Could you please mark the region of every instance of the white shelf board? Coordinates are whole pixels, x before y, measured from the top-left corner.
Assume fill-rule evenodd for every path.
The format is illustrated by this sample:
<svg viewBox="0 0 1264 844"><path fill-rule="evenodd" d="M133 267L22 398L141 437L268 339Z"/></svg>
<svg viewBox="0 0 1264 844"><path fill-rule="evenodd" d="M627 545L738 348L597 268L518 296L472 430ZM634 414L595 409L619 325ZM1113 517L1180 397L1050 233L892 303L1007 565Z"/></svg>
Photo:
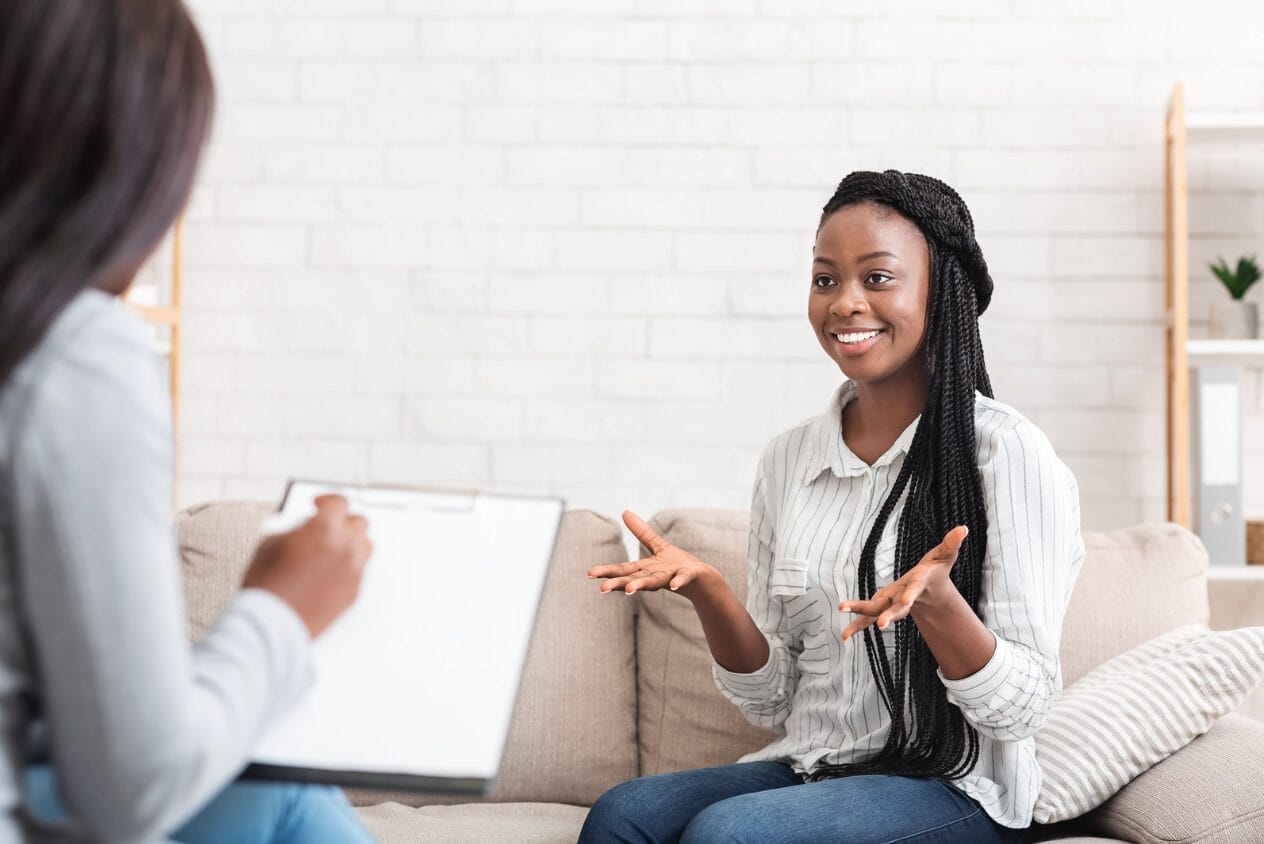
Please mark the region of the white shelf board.
<svg viewBox="0 0 1264 844"><path fill-rule="evenodd" d="M1225 340L1221 339L1189 339L1186 345L1187 354L1192 358L1229 358L1239 361L1264 361L1264 339Z"/></svg>
<svg viewBox="0 0 1264 844"><path fill-rule="evenodd" d="M1190 132L1259 132L1264 137L1264 112L1189 112L1186 117L1186 129Z"/></svg>
<svg viewBox="0 0 1264 844"><path fill-rule="evenodd" d="M1208 567L1207 574L1207 580L1258 581L1264 581L1264 565L1219 565L1213 564Z"/></svg>

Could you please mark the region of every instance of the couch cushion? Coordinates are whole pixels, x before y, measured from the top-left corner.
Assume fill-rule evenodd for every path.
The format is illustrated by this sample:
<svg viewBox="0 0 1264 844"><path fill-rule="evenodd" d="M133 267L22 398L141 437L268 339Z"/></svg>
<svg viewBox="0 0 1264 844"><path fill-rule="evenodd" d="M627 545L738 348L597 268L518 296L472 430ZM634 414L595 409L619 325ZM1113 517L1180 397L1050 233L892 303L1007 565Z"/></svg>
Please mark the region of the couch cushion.
<svg viewBox="0 0 1264 844"><path fill-rule="evenodd" d="M500 771L492 799L504 801L543 801L589 805L607 788L637 775L635 664L633 646L633 606L602 595L584 573L592 565L626 560L620 527L611 520L586 510L565 513L544 591ZM235 592L258 541L259 528L273 506L251 502L218 502L188 509L177 517L191 631L197 637L212 623ZM377 804L388 798L412 804L454 802L451 796L350 789L349 794L354 804Z"/></svg>
<svg viewBox="0 0 1264 844"><path fill-rule="evenodd" d="M191 637L198 640L214 622L238 590L258 542L262 524L276 509L275 505L257 501L224 501L197 505L177 513L175 524L181 557L188 624Z"/></svg>
<svg viewBox="0 0 1264 844"><path fill-rule="evenodd" d="M638 593L637 645L641 774L646 775L735 762L740 756L768 744L777 734L749 724L734 705L722 696L712 679L710 654L700 624L690 602L679 595L665 591ZM746 543L749 517L745 511L699 510L660 511L649 524L668 541L717 568L738 597L744 602L747 590Z"/></svg>
<svg viewBox="0 0 1264 844"><path fill-rule="evenodd" d="M1248 580L1208 578L1208 594L1210 610L1210 624L1213 629L1224 630L1259 624L1264 617L1264 580L1258 579ZM1249 695L1235 711L1237 714L1264 721L1264 684ZM1256 570L1264 570L1263 566Z"/></svg>
<svg viewBox="0 0 1264 844"><path fill-rule="evenodd" d="M573 844L579 835L588 810L576 806L542 803L471 804L414 808L394 803L359 809L360 817L376 840L382 844L414 844L419 841L434 844L466 844L471 841L492 844Z"/></svg>
<svg viewBox="0 0 1264 844"><path fill-rule="evenodd" d="M1036 755L1044 777L1033 815L1041 823L1077 818L1106 801L1132 780L1181 749L1239 703L1264 677L1264 627L1250 627L1212 633L1204 625L1192 624L1169 631L1094 668L1066 690L1050 711L1048 719L1035 737Z"/></svg>
<svg viewBox="0 0 1264 844"><path fill-rule="evenodd" d="M1085 532L1086 557L1076 584L1064 623L1060 652L1064 685L1069 685L1097 665L1160 634L1186 624L1207 624L1209 615L1206 579L1208 555L1197 535L1173 523L1137 525L1107 532Z"/></svg>
<svg viewBox="0 0 1264 844"><path fill-rule="evenodd" d="M1183 844L1195 842L1264 842L1264 766L1260 765L1264 747L1264 724L1241 716L1227 715L1200 737L1132 781L1106 803L1084 817L1083 821L1099 834L1113 835L1125 840L1153 844Z"/></svg>

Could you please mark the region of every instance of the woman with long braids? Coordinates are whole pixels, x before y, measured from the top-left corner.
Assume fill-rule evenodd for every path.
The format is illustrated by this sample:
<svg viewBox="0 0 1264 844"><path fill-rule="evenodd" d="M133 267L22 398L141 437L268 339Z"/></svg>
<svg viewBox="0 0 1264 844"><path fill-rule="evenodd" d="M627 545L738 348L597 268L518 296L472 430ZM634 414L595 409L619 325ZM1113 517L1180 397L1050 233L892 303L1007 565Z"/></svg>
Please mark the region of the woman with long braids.
<svg viewBox="0 0 1264 844"><path fill-rule="evenodd" d="M353 844L372 840L340 791L329 787L234 782L262 733L312 682L311 644L355 599L369 550L364 519L348 514L346 501L333 495L317 500L318 515L298 529L265 541L247 571L243 587L196 649L188 645L171 517L173 471L169 404L144 324L119 299L186 203L212 116L213 84L201 38L180 0L39 0L0 3L0 602L0 842L233 842L237 844Z"/></svg>
<svg viewBox="0 0 1264 844"><path fill-rule="evenodd" d="M1032 740L1061 686L1058 650L1062 618L1083 558L1077 483L1041 431L1013 408L993 398L977 320L988 306L993 285L967 208L955 190L928 176L888 171L850 173L824 208L814 247L808 313L817 340L846 377L825 413L777 436L758 465L751 516L747 605L743 607L714 568L666 542L631 512L623 519L653 556L635 562L591 569L605 592L671 589L692 602L704 628L720 690L756 725L782 728L784 736L733 765L645 777L610 789L592 808L580 840L586 842L1013 842L1026 840L1040 781Z"/></svg>

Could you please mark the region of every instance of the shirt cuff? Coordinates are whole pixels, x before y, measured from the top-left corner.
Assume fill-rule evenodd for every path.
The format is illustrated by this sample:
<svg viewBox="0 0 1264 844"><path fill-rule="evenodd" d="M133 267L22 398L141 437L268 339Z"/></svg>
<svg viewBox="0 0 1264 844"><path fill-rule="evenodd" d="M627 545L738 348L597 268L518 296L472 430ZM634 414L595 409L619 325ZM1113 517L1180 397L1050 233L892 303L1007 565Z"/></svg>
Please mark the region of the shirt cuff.
<svg viewBox="0 0 1264 844"><path fill-rule="evenodd" d="M992 699L1009 680L1014 668L1013 662L1014 658L1013 648L1008 642L993 633L996 643L994 652L986 664L972 675L958 679L947 679L942 671L937 669L937 673L947 692L948 701L962 708L974 708L985 704Z"/></svg>
<svg viewBox="0 0 1264 844"><path fill-rule="evenodd" d="M778 664L776 650L770 644L767 662L754 672L740 673L727 670L713 660L713 675L720 688L735 697L750 700L768 699L778 676Z"/></svg>

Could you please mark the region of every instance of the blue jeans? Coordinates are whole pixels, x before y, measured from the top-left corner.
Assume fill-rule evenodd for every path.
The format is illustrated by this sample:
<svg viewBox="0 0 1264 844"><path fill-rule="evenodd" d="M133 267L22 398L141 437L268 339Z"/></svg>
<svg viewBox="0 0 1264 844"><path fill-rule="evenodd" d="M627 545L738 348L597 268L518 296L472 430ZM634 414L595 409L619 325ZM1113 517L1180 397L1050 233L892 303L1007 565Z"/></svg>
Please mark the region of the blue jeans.
<svg viewBox="0 0 1264 844"><path fill-rule="evenodd" d="M857 776L806 783L788 765L778 762L752 762L638 778L610 789L595 803L581 831L580 844L614 842L753 843L766 844L839 844L846 842L968 842L972 844L1007 844L1028 841L1027 830L1010 829L994 822L971 797L942 781L891 776Z"/></svg>
<svg viewBox="0 0 1264 844"><path fill-rule="evenodd" d="M229 786L170 837L184 844L210 844L217 842L236 844L359 844L373 841L340 790L333 787L241 781ZM36 818L48 822L67 820L68 814L58 795L56 777L50 766L29 767L26 772L27 805Z"/></svg>

